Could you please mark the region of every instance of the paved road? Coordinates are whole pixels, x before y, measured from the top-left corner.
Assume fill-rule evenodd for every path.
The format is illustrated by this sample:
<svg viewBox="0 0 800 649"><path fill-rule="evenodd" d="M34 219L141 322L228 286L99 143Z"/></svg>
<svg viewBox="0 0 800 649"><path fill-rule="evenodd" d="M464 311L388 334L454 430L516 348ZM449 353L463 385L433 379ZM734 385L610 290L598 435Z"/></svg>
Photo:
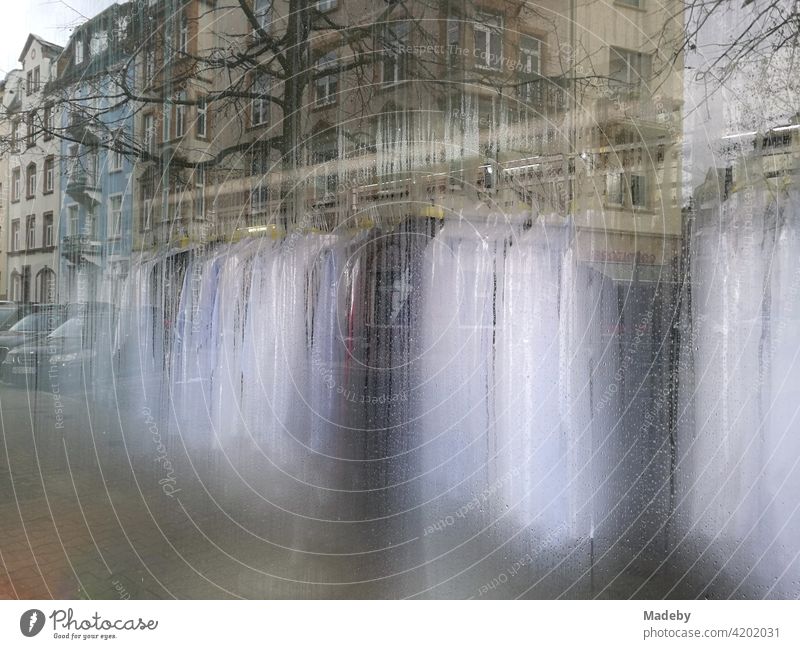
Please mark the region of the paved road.
<svg viewBox="0 0 800 649"><path fill-rule="evenodd" d="M422 539L425 521L415 514L381 519L381 502L317 490L304 491L298 506L297 484L261 460L247 440L221 445L205 441L192 447L193 430L176 437L175 421L170 422L168 402L158 398L158 386L133 381L101 385L90 391L37 391L6 385L0 387L0 598L176 598L295 597L516 596L545 573L545 580L527 596L589 597L592 582L596 592L616 574L612 566L596 566L592 581L585 572L585 548L576 546L575 560L553 571L529 565L513 569L517 556L508 549L482 561L488 547L498 547L497 532L470 540L442 560L424 566L425 550L446 551L464 538L456 524L446 533L455 541ZM666 591L664 577L646 581L649 572L640 566L617 579L601 597L626 597L646 582L639 597L658 597ZM503 573L514 573L501 588L485 588ZM363 523L342 522L348 519L373 518Z"/></svg>

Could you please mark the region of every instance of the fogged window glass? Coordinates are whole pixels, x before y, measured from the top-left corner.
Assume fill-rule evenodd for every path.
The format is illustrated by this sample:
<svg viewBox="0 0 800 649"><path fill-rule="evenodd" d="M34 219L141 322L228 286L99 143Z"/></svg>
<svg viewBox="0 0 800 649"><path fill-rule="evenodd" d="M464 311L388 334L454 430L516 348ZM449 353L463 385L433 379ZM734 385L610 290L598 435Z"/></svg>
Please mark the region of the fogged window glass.
<svg viewBox="0 0 800 649"><path fill-rule="evenodd" d="M18 597L788 598L798 595L800 537L798 441L800 287L797 160L800 147L793 3L771 3L446 1L151 0L80 3L81 18L57 31L43 8L31 35L21 33L0 90L0 251L0 403L8 463L0 472L2 594Z"/></svg>

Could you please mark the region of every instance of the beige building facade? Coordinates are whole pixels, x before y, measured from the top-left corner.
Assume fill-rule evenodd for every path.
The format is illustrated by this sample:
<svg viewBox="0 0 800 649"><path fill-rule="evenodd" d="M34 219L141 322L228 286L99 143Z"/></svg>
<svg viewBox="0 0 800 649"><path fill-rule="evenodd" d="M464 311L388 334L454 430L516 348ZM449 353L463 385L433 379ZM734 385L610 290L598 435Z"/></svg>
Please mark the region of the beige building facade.
<svg viewBox="0 0 800 649"><path fill-rule="evenodd" d="M60 184L57 170L59 150L59 143L48 126L55 117L42 99L42 90L54 73L54 61L61 51L60 47L31 34L28 38L20 55L21 69L7 76L4 103L10 136L10 148L7 158L8 206L6 212L8 294L10 299L23 302L49 303L56 301L58 260L57 253L57 222L60 206Z"/></svg>

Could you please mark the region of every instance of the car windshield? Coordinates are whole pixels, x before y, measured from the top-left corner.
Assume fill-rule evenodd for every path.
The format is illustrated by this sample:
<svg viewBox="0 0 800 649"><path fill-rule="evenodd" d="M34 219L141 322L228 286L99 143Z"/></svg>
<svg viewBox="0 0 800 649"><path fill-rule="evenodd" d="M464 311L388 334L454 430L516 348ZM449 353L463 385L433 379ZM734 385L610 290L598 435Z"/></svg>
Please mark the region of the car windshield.
<svg viewBox="0 0 800 649"><path fill-rule="evenodd" d="M0 306L0 325L5 325L15 314L17 310L17 306Z"/></svg>
<svg viewBox="0 0 800 649"><path fill-rule="evenodd" d="M10 331L19 332L41 331L46 329L48 325L48 320L53 317L51 314L39 313L41 314L31 314L21 319L10 328Z"/></svg>
<svg viewBox="0 0 800 649"><path fill-rule="evenodd" d="M79 317L70 319L53 331L47 338L81 338L83 327L83 319Z"/></svg>

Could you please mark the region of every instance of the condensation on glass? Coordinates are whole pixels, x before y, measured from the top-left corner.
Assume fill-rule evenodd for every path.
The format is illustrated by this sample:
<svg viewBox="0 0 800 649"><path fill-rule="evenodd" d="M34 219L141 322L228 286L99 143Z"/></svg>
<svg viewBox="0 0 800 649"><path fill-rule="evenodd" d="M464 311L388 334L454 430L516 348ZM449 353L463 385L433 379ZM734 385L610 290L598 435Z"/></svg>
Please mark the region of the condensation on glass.
<svg viewBox="0 0 800 649"><path fill-rule="evenodd" d="M717 7L707 18L701 3L679 1L437 2L153 0L112 5L77 26L63 47L32 36L3 87L5 286L11 304L0 306L10 332L0 334L3 422L8 451L0 491L12 527L52 539L77 538L35 585L17 584L19 596L168 597L778 598L798 596L800 537L797 403L800 296L797 171L800 130L789 40L763 37L786 8L780 0L757 21L754 7ZM21 537L0 539L3 553Z"/></svg>

